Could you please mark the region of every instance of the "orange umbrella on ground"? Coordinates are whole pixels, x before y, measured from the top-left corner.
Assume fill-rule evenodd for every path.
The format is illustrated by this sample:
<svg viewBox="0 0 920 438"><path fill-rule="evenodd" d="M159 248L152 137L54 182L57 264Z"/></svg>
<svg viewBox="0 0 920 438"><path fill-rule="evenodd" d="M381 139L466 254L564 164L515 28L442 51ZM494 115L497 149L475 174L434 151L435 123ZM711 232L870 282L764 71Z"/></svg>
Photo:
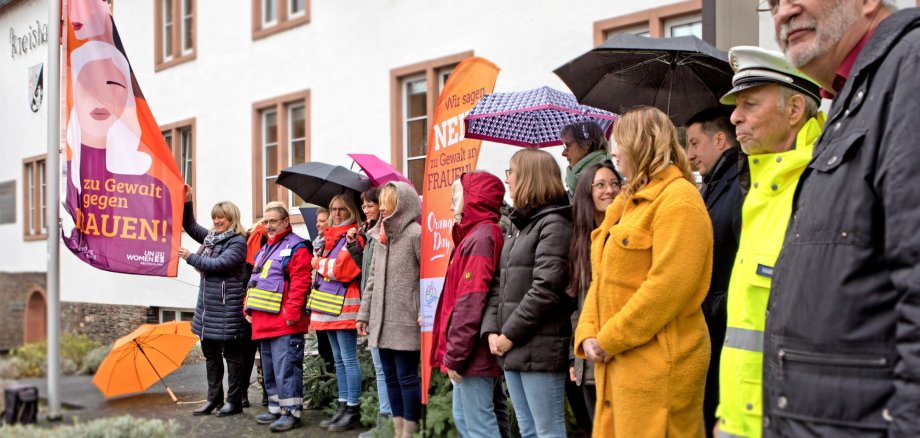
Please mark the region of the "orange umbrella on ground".
<svg viewBox="0 0 920 438"><path fill-rule="evenodd" d="M179 368L187 354L198 341L198 337L192 333L190 322L172 321L156 325L152 324L143 324L128 335L118 339L110 352L101 364L92 380L106 398L132 393L143 392L158 381L162 382L173 401L178 400L162 378Z"/></svg>

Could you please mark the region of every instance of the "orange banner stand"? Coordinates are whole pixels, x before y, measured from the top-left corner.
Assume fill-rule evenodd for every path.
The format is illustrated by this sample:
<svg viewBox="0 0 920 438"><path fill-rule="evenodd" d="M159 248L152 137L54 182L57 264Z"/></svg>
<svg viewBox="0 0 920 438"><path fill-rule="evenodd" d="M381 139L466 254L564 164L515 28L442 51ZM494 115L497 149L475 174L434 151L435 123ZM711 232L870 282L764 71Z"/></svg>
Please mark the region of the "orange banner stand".
<svg viewBox="0 0 920 438"><path fill-rule="evenodd" d="M453 246L451 235L453 216L450 210L451 198L451 185L461 174L475 170L479 155L481 140L464 139L464 118L478 101L486 94L492 93L499 70L497 66L484 58L474 57L461 62L450 75L439 97L432 122L427 153L425 179L423 185L420 287L422 390L422 402L427 405L431 369L429 363L434 315L443 285L450 256Z"/></svg>

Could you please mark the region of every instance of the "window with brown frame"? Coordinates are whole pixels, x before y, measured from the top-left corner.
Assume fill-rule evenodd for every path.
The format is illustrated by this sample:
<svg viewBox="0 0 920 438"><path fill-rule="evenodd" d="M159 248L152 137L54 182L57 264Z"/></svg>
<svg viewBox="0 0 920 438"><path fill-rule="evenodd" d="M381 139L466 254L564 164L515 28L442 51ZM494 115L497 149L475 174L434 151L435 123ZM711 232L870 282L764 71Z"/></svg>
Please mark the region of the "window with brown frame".
<svg viewBox="0 0 920 438"><path fill-rule="evenodd" d="M702 38L702 0L688 0L630 14L598 21L593 24L594 45L598 46L613 35L621 33L629 33L656 38L692 35Z"/></svg>
<svg viewBox="0 0 920 438"><path fill-rule="evenodd" d="M252 0L252 39L256 40L310 22L310 0Z"/></svg>
<svg viewBox="0 0 920 438"><path fill-rule="evenodd" d="M24 240L35 240L46 239L48 231L46 216L46 162L47 154L23 159L23 212Z"/></svg>
<svg viewBox="0 0 920 438"><path fill-rule="evenodd" d="M191 118L159 127L167 144L170 149L179 169L185 183L192 187L196 187L195 154L196 154L195 139L195 118Z"/></svg>
<svg viewBox="0 0 920 438"><path fill-rule="evenodd" d="M15 193L16 181L14 180L0 182L0 225L13 224L16 222L16 197Z"/></svg>
<svg viewBox="0 0 920 438"><path fill-rule="evenodd" d="M252 185L253 213L254 219L260 218L265 204L272 201L280 201L293 208L305 204L302 199L275 183L282 168L310 161L310 91L306 90L258 102L253 104L253 156ZM297 214L295 222L303 219Z"/></svg>
<svg viewBox="0 0 920 438"><path fill-rule="evenodd" d="M455 66L473 55L472 50L391 70L391 164L404 173L418 190L422 189L424 176L428 142L428 134L431 128L431 120L441 89Z"/></svg>
<svg viewBox="0 0 920 438"><path fill-rule="evenodd" d="M195 59L196 55L196 14L197 8L195 0L154 0L155 4L155 40L155 72Z"/></svg>

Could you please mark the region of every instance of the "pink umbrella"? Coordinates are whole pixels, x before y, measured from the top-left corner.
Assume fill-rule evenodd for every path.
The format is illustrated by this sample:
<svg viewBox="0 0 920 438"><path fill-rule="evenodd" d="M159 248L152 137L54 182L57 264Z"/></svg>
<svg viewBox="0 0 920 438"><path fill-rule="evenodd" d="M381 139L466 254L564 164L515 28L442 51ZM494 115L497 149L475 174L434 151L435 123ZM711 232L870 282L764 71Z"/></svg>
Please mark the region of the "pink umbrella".
<svg viewBox="0 0 920 438"><path fill-rule="evenodd" d="M371 154L347 154L363 171L371 181L374 186L381 186L391 181L401 181L412 185L412 182L392 166L375 155Z"/></svg>

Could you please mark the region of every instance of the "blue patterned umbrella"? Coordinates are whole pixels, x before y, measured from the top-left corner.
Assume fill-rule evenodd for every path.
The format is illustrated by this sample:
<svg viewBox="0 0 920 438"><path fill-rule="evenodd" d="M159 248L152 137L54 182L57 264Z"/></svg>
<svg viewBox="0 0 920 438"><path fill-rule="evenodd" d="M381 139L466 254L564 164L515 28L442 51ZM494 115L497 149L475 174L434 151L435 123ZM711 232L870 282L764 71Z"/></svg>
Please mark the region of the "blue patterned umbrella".
<svg viewBox="0 0 920 438"><path fill-rule="evenodd" d="M612 126L617 117L614 113L578 103L574 95L543 86L532 90L517 92L495 93L484 96L465 118L465 138L480 139L519 146L535 148L562 145L559 133L564 127L575 122L595 121L608 136Z"/></svg>

